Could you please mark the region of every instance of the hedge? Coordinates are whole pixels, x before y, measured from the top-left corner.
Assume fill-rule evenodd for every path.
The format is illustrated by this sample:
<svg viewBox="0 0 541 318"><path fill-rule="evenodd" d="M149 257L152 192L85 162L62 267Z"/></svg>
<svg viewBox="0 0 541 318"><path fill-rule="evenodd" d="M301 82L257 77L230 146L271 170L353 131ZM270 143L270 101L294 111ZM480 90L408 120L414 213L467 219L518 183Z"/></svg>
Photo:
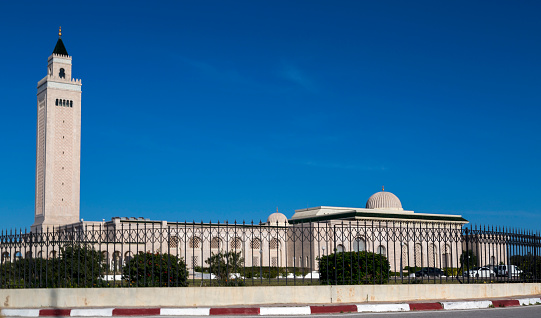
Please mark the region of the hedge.
<svg viewBox="0 0 541 318"><path fill-rule="evenodd" d="M319 271L321 284L334 284L338 285L355 284L384 284L388 282L390 273L390 266L389 262L385 256L370 252L362 251L360 252L339 252L318 258Z"/></svg>
<svg viewBox="0 0 541 318"><path fill-rule="evenodd" d="M184 260L174 255L157 253L150 253L139 253L129 260L122 268L122 279L126 280L130 286L149 287L163 287L170 286L183 287L188 286L187 277L188 279L188 272Z"/></svg>

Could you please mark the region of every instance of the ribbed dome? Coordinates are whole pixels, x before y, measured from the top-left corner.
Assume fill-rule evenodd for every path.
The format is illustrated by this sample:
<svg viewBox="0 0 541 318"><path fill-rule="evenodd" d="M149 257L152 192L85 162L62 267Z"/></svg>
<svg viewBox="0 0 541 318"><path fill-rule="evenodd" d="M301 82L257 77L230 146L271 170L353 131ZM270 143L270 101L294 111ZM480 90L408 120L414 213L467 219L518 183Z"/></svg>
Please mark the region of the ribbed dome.
<svg viewBox="0 0 541 318"><path fill-rule="evenodd" d="M286 224L288 223L288 219L287 218L284 214L277 212L270 215L269 216L267 220L267 223L271 224L269 225L276 224Z"/></svg>
<svg viewBox="0 0 541 318"><path fill-rule="evenodd" d="M401 203L397 196L390 192L382 191L374 194L369 198L366 204L366 209L377 209L398 210L403 210Z"/></svg>

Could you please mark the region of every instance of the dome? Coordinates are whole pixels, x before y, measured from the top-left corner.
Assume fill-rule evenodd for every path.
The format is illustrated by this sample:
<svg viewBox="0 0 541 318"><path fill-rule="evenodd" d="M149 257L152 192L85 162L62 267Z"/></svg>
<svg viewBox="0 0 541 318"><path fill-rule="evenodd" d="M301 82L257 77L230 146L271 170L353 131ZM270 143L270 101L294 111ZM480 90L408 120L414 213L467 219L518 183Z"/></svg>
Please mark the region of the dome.
<svg viewBox="0 0 541 318"><path fill-rule="evenodd" d="M369 198L366 204L366 209L377 209L398 210L403 210L401 203L398 197L390 192L382 191L374 194Z"/></svg>
<svg viewBox="0 0 541 318"><path fill-rule="evenodd" d="M288 219L287 218L284 214L277 212L270 215L269 216L267 220L267 223L271 225L274 224L286 224L288 223Z"/></svg>

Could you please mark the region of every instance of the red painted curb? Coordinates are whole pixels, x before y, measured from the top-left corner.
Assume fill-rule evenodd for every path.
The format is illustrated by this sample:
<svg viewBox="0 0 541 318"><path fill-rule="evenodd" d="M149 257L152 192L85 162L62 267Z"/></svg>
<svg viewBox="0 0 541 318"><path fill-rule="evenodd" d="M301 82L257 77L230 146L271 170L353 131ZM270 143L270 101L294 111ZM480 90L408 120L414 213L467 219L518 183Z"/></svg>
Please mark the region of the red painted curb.
<svg viewBox="0 0 541 318"><path fill-rule="evenodd" d="M339 313L344 312L342 313L353 312L357 312L357 306L355 305L337 305L333 306L310 306L311 312L311 314L326 313Z"/></svg>
<svg viewBox="0 0 541 318"><path fill-rule="evenodd" d="M259 315L260 311L260 308L210 308L210 315Z"/></svg>
<svg viewBox="0 0 541 318"><path fill-rule="evenodd" d="M409 306L410 306L410 310L414 311L431 310L443 310L443 307L441 303L410 303Z"/></svg>
<svg viewBox="0 0 541 318"><path fill-rule="evenodd" d="M115 316L151 316L160 315L160 308L115 308L117 309L113 309L112 315Z"/></svg>
<svg viewBox="0 0 541 318"><path fill-rule="evenodd" d="M39 316L70 316L71 310L72 309L41 309L39 312Z"/></svg>
<svg viewBox="0 0 541 318"><path fill-rule="evenodd" d="M494 307L507 307L516 306L520 306L520 304L518 300L493 300L492 303Z"/></svg>

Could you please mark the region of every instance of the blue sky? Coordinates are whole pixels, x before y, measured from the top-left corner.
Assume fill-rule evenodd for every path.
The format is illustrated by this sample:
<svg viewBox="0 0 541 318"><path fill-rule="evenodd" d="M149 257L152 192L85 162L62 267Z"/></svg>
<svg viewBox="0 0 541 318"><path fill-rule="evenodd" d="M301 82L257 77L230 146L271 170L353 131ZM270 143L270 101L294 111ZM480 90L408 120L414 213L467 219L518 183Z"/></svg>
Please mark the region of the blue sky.
<svg viewBox="0 0 541 318"><path fill-rule="evenodd" d="M132 216L175 221L261 221L277 209L291 218L295 209L324 205L363 207L370 195L380 190L382 185L401 199L404 208L418 212L460 214L473 223L539 230L541 177L540 86L541 82L540 1L229 1L32 2L0 2L2 116L0 120L0 213L5 227L29 227L33 221L35 167L36 83L46 75L47 60L57 40L58 26L62 26L64 43L73 60L73 77L82 79L81 219L92 220L109 219L114 216Z"/></svg>

